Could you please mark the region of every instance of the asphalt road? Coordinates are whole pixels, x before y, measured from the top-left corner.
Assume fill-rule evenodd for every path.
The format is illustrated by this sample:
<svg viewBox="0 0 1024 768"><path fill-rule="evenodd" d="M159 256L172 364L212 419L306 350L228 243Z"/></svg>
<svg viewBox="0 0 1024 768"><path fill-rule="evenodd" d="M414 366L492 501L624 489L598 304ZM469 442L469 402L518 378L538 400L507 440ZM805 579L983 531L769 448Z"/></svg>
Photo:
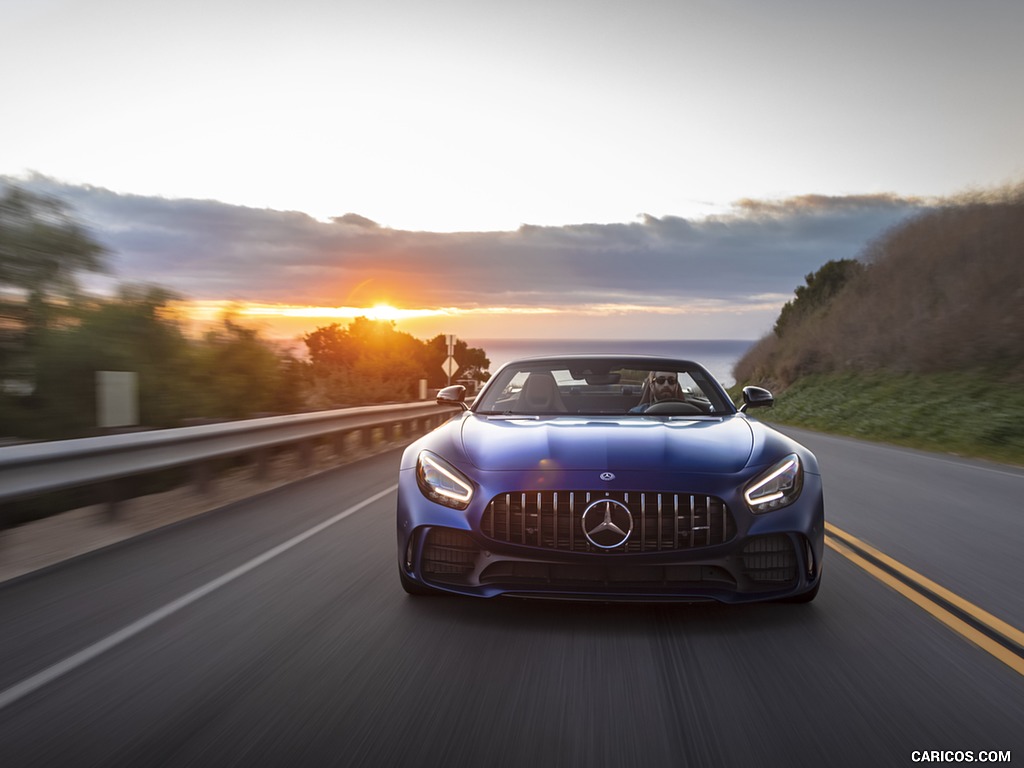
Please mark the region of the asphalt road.
<svg viewBox="0 0 1024 768"><path fill-rule="evenodd" d="M393 451L79 558L0 587L0 766L290 765L389 766L913 766L916 751L1001 752L1024 764L1024 677L844 557L829 549L822 592L812 605L604 605L407 597L395 572L394 491L399 453ZM826 510L829 521L1018 628L1024 627L1023 470L793 432L818 454L825 474Z"/></svg>

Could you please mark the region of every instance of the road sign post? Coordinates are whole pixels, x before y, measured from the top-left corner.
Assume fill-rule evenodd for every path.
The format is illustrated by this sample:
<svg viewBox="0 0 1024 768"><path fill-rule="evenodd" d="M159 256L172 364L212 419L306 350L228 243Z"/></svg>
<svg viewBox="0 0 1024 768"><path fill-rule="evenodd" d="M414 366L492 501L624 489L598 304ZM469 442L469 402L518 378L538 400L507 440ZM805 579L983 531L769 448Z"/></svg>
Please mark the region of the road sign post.
<svg viewBox="0 0 1024 768"><path fill-rule="evenodd" d="M450 386L452 378L458 370L459 365L454 356L456 336L452 334L446 334L445 338L447 347L447 358L442 366L447 376L448 385Z"/></svg>
<svg viewBox="0 0 1024 768"><path fill-rule="evenodd" d="M451 385L451 380L457 371L459 367L458 363L453 356L449 356L443 364L443 368L448 378L448 384Z"/></svg>

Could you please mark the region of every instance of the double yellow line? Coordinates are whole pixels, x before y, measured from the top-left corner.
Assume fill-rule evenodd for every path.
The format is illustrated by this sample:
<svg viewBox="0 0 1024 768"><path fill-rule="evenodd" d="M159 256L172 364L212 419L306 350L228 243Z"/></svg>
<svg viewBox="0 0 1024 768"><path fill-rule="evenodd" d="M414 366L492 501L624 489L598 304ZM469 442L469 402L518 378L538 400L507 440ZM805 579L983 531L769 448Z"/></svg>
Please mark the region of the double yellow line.
<svg viewBox="0 0 1024 768"><path fill-rule="evenodd" d="M826 522L826 545L919 606L955 632L978 646L1024 677L1024 633L874 548L861 540Z"/></svg>

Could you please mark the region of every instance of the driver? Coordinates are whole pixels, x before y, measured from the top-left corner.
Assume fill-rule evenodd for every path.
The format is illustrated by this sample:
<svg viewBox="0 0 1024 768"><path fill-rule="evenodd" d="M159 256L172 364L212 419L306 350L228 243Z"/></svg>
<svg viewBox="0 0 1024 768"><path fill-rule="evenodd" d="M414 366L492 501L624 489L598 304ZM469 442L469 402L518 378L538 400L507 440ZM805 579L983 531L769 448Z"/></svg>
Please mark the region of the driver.
<svg viewBox="0 0 1024 768"><path fill-rule="evenodd" d="M640 403L629 411L632 413L641 413L647 410L653 404L668 400L684 400L683 392L678 380L677 372L651 371L645 382Z"/></svg>

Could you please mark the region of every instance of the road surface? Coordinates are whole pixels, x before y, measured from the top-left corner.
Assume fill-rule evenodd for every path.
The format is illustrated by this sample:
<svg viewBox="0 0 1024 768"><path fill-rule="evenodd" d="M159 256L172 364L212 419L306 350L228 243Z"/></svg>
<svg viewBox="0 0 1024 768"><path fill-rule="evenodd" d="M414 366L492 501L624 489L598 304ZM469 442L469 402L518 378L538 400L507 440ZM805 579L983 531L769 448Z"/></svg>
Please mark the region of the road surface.
<svg viewBox="0 0 1024 768"><path fill-rule="evenodd" d="M1024 763L1024 667L1013 639L1024 625L1024 502L1024 470L789 430L816 452L823 468L830 534L822 590L811 605L609 605L409 597L400 589L395 567L394 496L399 451L382 454L67 562L0 587L0 766L284 765L393 766L913 766L925 751ZM936 600L911 594L917 576L964 603Z"/></svg>

